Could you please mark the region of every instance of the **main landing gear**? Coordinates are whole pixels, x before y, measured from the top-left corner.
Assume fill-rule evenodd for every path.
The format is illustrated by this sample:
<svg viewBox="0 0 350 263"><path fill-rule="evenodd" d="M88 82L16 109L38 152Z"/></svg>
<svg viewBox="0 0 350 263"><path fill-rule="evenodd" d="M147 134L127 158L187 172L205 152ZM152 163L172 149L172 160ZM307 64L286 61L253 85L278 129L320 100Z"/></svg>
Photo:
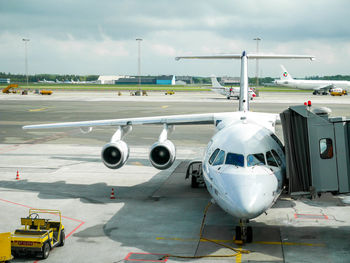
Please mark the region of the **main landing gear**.
<svg viewBox="0 0 350 263"><path fill-rule="evenodd" d="M236 226L235 230L236 234L235 236L235 240L240 241L241 241L244 243L251 243L253 239L253 235L252 228L251 226L247 226L248 220L240 220L240 226Z"/></svg>

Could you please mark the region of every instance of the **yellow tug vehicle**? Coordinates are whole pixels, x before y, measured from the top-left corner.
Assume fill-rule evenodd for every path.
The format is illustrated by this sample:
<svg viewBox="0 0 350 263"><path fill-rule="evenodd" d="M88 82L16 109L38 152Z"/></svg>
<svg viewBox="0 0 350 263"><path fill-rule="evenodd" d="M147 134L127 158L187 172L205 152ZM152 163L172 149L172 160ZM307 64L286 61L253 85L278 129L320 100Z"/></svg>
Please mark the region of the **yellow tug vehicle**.
<svg viewBox="0 0 350 263"><path fill-rule="evenodd" d="M341 88L333 88L330 90L330 94L333 96L337 96L348 95L346 90L345 90Z"/></svg>
<svg viewBox="0 0 350 263"><path fill-rule="evenodd" d="M49 255L51 249L57 246L63 246L65 242L65 236L64 227L61 220L62 218L60 210L40 209L29 209L29 216L25 218L21 218L21 224L25 227L15 230L11 237L11 247L12 255L17 256L34 255L46 259ZM49 219L40 218L41 214L53 215L60 220L57 221L52 221Z"/></svg>

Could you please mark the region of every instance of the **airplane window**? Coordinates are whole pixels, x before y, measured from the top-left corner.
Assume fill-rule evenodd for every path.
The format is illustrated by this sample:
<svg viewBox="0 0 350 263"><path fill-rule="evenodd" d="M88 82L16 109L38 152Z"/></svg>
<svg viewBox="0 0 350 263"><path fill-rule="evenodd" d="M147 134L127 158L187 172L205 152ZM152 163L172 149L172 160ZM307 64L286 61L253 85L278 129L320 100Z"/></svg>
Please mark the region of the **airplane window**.
<svg viewBox="0 0 350 263"><path fill-rule="evenodd" d="M333 156L333 150L332 139L328 138L324 138L319 141L320 155L321 158L324 159L331 159Z"/></svg>
<svg viewBox="0 0 350 263"><path fill-rule="evenodd" d="M272 149L271 151L279 166L283 165L282 164L282 160L281 159L275 150Z"/></svg>
<svg viewBox="0 0 350 263"><path fill-rule="evenodd" d="M229 164L237 166L244 167L244 156L242 154L228 153L226 157L226 159L225 164Z"/></svg>
<svg viewBox="0 0 350 263"><path fill-rule="evenodd" d="M213 165L213 166L222 165L224 162L225 157L225 153L222 149L217 156L217 157L214 162Z"/></svg>
<svg viewBox="0 0 350 263"><path fill-rule="evenodd" d="M270 151L266 152L267 165L268 164L270 166L278 167L277 163L272 155Z"/></svg>
<svg viewBox="0 0 350 263"><path fill-rule="evenodd" d="M280 146L284 153L285 151L285 149L282 143L276 135L272 133L270 136L274 139L272 140L276 140L274 141Z"/></svg>
<svg viewBox="0 0 350 263"><path fill-rule="evenodd" d="M264 154L260 153L256 154L251 154L247 156L247 163L248 167L258 165L265 165L265 159Z"/></svg>
<svg viewBox="0 0 350 263"><path fill-rule="evenodd" d="M220 150L220 149L217 148L212 154L209 160L209 164L212 164Z"/></svg>

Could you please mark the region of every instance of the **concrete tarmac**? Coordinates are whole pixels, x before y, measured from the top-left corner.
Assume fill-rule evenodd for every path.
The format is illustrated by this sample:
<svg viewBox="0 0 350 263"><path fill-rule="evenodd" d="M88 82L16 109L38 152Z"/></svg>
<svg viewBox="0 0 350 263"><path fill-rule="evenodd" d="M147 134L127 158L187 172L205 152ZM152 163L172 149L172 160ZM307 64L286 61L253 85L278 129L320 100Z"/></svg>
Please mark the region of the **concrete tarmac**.
<svg viewBox="0 0 350 263"><path fill-rule="evenodd" d="M20 218L27 216L29 207L58 209L63 212L67 238L65 247L54 248L46 262L239 262L350 262L350 207L344 202L348 197L336 197L325 195L312 201L307 199L294 200L284 196L266 213L251 221L255 242L242 246L233 242L234 230L237 221L214 205L209 208L203 232L203 236L231 246L239 250L250 250L250 254L242 254L232 258L205 258L195 259L163 258L164 254L191 256L235 254L229 249L198 238L204 209L211 198L205 188L193 189L185 178L186 163L193 158L200 158L214 130L210 125L176 127L170 138L177 147L177 160L171 168L165 171L160 171L152 167L148 160L148 149L158 138L161 128L157 126L135 126L126 139L131 149L130 159L122 169L110 170L101 163L100 152L103 145L109 141L116 129L110 128L99 128L86 135L76 129L22 131L21 127L27 124L179 114L232 111L237 109L237 101L229 101L225 98L211 93L178 93L168 97L161 93L151 93L146 97L119 96L114 92L55 92L52 96L0 94L0 203L1 219L0 232L12 231L20 226ZM311 99L315 106L330 106L333 116L350 116L350 97L313 96L303 93L264 93L250 104L253 111L280 113L290 105L300 104ZM12 262L35 262L37 258L17 258ZM109 199L113 187L117 199ZM282 140L281 127L277 126L277 133ZM17 169L21 180L15 180Z"/></svg>

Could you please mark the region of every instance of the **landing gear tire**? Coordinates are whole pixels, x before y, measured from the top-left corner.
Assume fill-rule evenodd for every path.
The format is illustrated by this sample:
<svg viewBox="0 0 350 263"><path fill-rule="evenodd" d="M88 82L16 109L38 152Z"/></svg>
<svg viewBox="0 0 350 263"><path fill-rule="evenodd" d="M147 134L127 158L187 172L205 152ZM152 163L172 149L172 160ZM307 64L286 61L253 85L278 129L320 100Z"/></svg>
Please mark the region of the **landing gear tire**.
<svg viewBox="0 0 350 263"><path fill-rule="evenodd" d="M247 228L247 238L246 242L249 243L251 243L253 240L253 233L252 228L253 227L249 226Z"/></svg>
<svg viewBox="0 0 350 263"><path fill-rule="evenodd" d="M313 91L313 95L318 95L318 92L317 91Z"/></svg>
<svg viewBox="0 0 350 263"><path fill-rule="evenodd" d="M235 228L236 235L235 236L235 240L240 241L241 241L244 243L251 243L253 239L253 233L252 228L253 227L245 225L250 222L247 220L240 220L240 225Z"/></svg>
<svg viewBox="0 0 350 263"><path fill-rule="evenodd" d="M198 188L199 187L199 183L198 182L197 177L192 175L191 178L191 187L194 188Z"/></svg>
<svg viewBox="0 0 350 263"><path fill-rule="evenodd" d="M227 96L227 99L230 100L230 96Z"/></svg>
<svg viewBox="0 0 350 263"><path fill-rule="evenodd" d="M329 93L325 92L322 92L322 95L327 95Z"/></svg>
<svg viewBox="0 0 350 263"><path fill-rule="evenodd" d="M238 240L241 241L242 239L242 235L241 228L240 226L236 226L235 231L235 240L238 241Z"/></svg>

